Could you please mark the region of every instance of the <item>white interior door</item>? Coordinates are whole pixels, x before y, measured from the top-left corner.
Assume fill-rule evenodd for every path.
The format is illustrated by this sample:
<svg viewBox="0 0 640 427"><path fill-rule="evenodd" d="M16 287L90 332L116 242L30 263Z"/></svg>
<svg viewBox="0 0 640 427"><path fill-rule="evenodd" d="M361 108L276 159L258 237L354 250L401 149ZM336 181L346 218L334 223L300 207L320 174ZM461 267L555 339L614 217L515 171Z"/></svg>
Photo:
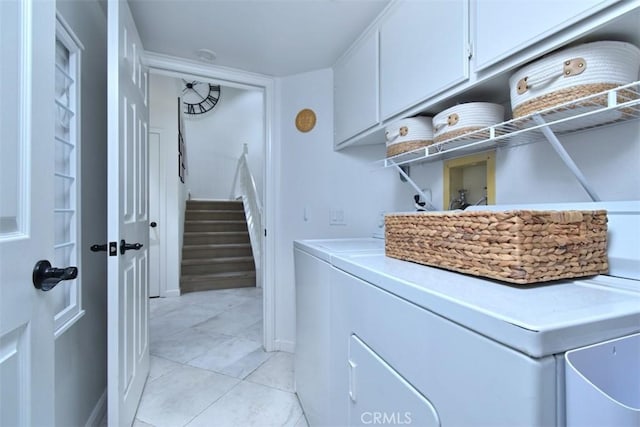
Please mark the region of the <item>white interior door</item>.
<svg viewBox="0 0 640 427"><path fill-rule="evenodd" d="M127 1L108 1L108 240L110 246L108 260L108 418L110 426L129 426L133 421L149 370L148 325L148 250L149 246L148 189L148 117L147 94L148 73L141 63L140 55L143 50ZM123 244L131 245L129 251Z"/></svg>
<svg viewBox="0 0 640 427"><path fill-rule="evenodd" d="M54 81L55 3L26 0L2 0L0 4L0 56L2 63L0 69L0 154L2 161L0 168L0 426L54 425L54 321L50 294L33 288L32 274L36 261L54 258L53 212L54 208L53 162L54 152Z"/></svg>

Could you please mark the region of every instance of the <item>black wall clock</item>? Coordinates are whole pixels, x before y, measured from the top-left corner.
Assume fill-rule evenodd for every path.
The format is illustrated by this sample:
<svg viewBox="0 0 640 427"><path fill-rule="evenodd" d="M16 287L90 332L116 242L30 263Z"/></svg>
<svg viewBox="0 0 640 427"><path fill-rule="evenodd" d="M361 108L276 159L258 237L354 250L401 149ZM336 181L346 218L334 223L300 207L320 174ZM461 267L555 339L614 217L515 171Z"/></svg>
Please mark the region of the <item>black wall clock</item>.
<svg viewBox="0 0 640 427"><path fill-rule="evenodd" d="M219 85L215 85L204 82L192 81L187 81L183 79L184 87L182 91L183 110L185 114L192 115L196 115L203 114L213 109L219 101L221 90Z"/></svg>

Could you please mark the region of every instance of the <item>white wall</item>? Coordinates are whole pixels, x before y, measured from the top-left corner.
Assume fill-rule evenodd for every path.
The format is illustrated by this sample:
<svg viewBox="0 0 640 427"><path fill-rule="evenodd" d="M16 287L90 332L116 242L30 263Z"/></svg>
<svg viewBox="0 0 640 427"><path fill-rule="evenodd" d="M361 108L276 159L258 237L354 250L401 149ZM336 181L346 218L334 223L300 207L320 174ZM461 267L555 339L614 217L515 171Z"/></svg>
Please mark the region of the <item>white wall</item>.
<svg viewBox="0 0 640 427"><path fill-rule="evenodd" d="M295 334L295 292L293 254L293 241L297 239L371 236L376 227L380 211L389 211L402 204L401 195L398 189L400 182L395 172L376 168L373 162L382 158L385 150L383 145L351 148L340 152L333 152L333 123L332 70L326 69L317 71L276 79L277 115L279 119L279 170L276 215L277 219L275 268L276 326L277 347L292 351ZM312 108L318 117L316 127L308 133L300 133L293 124L297 113L304 108ZM344 211L346 226L329 226L330 209L340 209Z"/></svg>
<svg viewBox="0 0 640 427"><path fill-rule="evenodd" d="M634 121L578 133L559 138L562 143L602 200L640 200L640 174L638 170L640 163L640 122ZM498 204L578 201L590 201L589 197L563 163L547 141L534 144L498 151L496 158L496 200Z"/></svg>
<svg viewBox="0 0 640 427"><path fill-rule="evenodd" d="M178 174L178 140L177 107L178 88L175 79L151 73L149 90L150 106L150 128L160 134L160 161L165 188L160 191L164 191L166 203L164 207L164 223L158 220L158 225L161 242L164 242L164 263L161 258L161 269L160 274L164 274L166 278L166 288L161 291L161 296L179 296L179 289L181 254L184 225L184 207L187 196L186 185L181 183Z"/></svg>
<svg viewBox="0 0 640 427"><path fill-rule="evenodd" d="M107 282L106 254L89 252L91 244L105 243L107 238L106 162L107 152L106 18L103 10L96 1L77 1L57 0L58 10L77 35L85 48L82 54L81 86L81 157L81 228L82 244L81 263L83 270L82 306L85 310L85 315L57 339L55 345L55 395L50 397L55 401L55 426L84 426L107 387L107 321L106 316ZM106 399L100 403L106 404Z"/></svg>
<svg viewBox="0 0 640 427"><path fill-rule="evenodd" d="M263 201L263 172L265 139L264 128L264 107L263 92L259 90L245 90L222 86L220 100L211 112L192 118L187 116L185 123L188 147L189 182L188 186L193 199L228 199L230 194L238 159L242 153L244 143L248 143L249 165L255 180L260 200Z"/></svg>

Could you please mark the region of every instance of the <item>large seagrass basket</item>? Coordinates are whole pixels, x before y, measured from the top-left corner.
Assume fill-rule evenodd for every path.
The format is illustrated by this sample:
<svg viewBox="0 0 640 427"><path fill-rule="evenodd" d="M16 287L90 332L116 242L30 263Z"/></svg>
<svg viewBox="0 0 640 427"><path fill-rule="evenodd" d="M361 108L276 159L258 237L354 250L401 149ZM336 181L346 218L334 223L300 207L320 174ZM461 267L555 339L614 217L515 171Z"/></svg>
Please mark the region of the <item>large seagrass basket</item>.
<svg viewBox="0 0 640 427"><path fill-rule="evenodd" d="M517 284L527 284L601 274L608 272L607 251L607 220L606 211L549 211L516 210L498 212L484 211L393 214L385 215L386 256Z"/></svg>

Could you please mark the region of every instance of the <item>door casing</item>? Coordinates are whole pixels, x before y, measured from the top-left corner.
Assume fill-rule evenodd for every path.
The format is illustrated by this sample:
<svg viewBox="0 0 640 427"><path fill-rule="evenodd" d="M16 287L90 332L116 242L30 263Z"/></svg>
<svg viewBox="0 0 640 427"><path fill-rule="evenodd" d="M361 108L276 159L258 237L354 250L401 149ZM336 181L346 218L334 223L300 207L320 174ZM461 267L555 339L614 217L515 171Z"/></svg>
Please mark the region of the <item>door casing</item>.
<svg viewBox="0 0 640 427"><path fill-rule="evenodd" d="M275 238L277 234L275 217L277 172L275 165L277 145L273 142L277 140L275 121L275 82L273 78L256 74L193 63L179 59L146 52L144 61L152 73L178 78L190 78L210 81L220 85L244 89L262 89L264 96L264 116L265 146L264 181L263 226L265 230L262 252L264 257L262 277L263 289L263 343L266 351L294 351L293 343L278 341L275 336Z"/></svg>

